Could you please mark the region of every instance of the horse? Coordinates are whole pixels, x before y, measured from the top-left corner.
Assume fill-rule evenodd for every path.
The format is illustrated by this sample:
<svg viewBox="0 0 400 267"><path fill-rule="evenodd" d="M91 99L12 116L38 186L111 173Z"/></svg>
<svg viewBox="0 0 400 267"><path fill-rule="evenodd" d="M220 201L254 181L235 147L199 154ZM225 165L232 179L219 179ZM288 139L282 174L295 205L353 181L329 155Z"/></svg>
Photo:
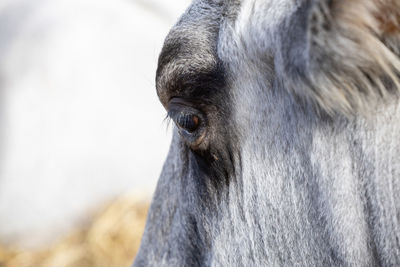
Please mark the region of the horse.
<svg viewBox="0 0 400 267"><path fill-rule="evenodd" d="M400 102L400 1L394 0L194 0L167 36L159 58L156 76L156 90L160 101L175 125L170 150L155 190L139 252L132 266L400 266Z"/></svg>

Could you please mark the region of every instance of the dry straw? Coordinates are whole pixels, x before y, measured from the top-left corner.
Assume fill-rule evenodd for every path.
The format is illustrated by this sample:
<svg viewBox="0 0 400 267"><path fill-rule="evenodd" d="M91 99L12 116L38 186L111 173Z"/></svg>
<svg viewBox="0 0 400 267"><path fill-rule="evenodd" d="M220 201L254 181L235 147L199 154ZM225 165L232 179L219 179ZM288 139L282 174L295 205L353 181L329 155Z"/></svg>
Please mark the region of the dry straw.
<svg viewBox="0 0 400 267"><path fill-rule="evenodd" d="M77 266L82 267L130 266L132 263L138 249L143 231L148 207L148 202L139 200L134 196L125 196L117 199L104 207L98 215L94 217L90 225L86 228L77 230L47 249L39 251L32 251L22 250L0 246L0 267L73 267Z"/></svg>

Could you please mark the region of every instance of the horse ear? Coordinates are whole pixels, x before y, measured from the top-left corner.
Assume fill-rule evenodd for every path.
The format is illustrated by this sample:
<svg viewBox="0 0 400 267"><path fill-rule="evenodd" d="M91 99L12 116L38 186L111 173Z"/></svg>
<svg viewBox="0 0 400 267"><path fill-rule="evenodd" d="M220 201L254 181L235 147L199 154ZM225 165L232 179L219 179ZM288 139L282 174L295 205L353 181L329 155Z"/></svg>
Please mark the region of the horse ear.
<svg viewBox="0 0 400 267"><path fill-rule="evenodd" d="M306 12L299 10L306 14L306 22L303 22L305 33L303 50L300 60L294 61L295 66L286 65L292 75L289 86L319 103L322 108L331 113L338 111L347 114L366 110L375 105L370 105L379 99L386 98L400 92L400 0L314 0L307 3ZM293 68L303 68L298 71L293 71Z"/></svg>

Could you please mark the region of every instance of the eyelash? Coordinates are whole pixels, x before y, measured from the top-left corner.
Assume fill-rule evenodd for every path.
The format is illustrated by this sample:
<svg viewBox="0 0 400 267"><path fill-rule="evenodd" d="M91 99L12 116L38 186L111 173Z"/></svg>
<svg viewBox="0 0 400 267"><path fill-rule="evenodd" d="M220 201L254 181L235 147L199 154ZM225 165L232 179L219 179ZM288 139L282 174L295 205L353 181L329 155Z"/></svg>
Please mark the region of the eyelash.
<svg viewBox="0 0 400 267"><path fill-rule="evenodd" d="M180 129L184 130L189 133L192 133L196 131L200 125L200 119L197 115L192 112L178 111L180 112L173 113L175 112L170 112L168 113L168 117L175 122L175 123Z"/></svg>

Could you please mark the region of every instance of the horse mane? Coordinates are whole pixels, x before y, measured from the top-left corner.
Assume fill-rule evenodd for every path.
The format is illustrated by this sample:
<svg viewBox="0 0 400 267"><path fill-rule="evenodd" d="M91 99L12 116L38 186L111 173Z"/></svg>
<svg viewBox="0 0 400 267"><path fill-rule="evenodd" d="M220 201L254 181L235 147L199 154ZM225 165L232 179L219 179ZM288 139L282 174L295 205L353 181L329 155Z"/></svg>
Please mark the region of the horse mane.
<svg viewBox="0 0 400 267"><path fill-rule="evenodd" d="M388 101L399 94L400 90L400 1L394 0L372 0L334 1L324 0L322 1L314 1L308 12L308 21L306 32L307 44L303 53L306 54L300 66L287 66L285 74L287 87L316 103L321 108L330 114L337 113L348 115L360 112L366 114L376 109L376 103L382 100ZM302 69L294 72L293 68Z"/></svg>

